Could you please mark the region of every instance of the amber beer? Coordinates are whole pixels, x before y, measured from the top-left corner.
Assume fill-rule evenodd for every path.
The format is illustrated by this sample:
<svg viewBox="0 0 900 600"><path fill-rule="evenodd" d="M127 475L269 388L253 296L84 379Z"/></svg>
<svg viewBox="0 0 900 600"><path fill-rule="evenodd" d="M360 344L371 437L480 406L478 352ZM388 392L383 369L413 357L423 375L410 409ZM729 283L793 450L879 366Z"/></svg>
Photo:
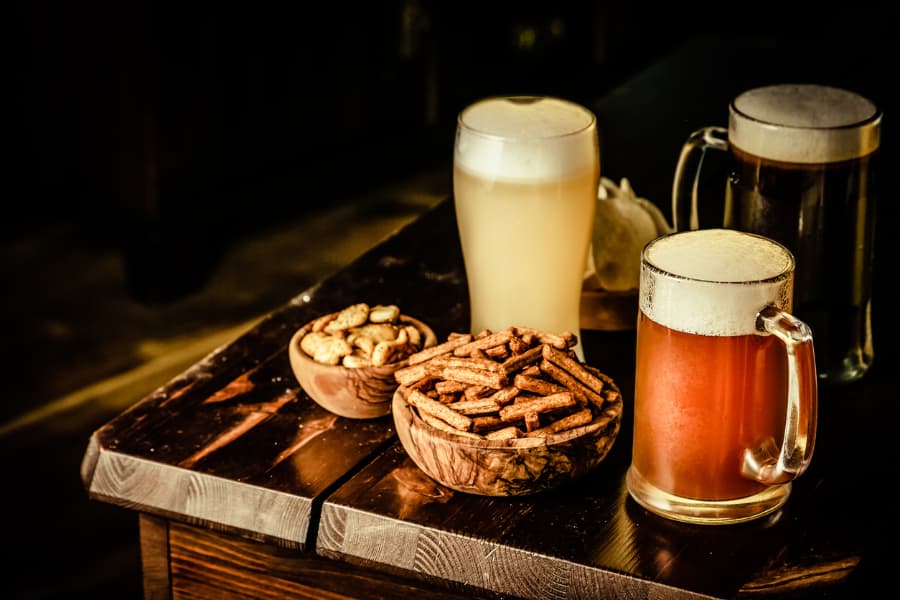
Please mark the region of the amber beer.
<svg viewBox="0 0 900 600"><path fill-rule="evenodd" d="M767 238L725 229L710 229L666 235L647 245L643 253L637 338L633 456L628 476L629 493L646 508L677 520L705 523L739 522L774 512L788 499L791 479L803 471L811 455L815 429L815 361L809 328L791 316L794 261L789 250ZM802 464L780 465L778 444L785 449L791 430L798 435ZM799 389L792 389L792 375L801 383ZM761 457L766 466L751 464Z"/></svg>
<svg viewBox="0 0 900 600"><path fill-rule="evenodd" d="M642 351L638 357L637 371L643 375L637 381L642 401L636 409L635 419L641 422L641 434L634 444L634 464L644 478L660 489L675 495L707 500L724 500L756 494L764 488L763 484L740 477L740 466L744 448L754 441L783 429L786 409L786 371L782 348L776 338L754 335L712 335L682 332L660 325L640 311L637 332ZM670 402L673 389L678 389L678 402ZM766 402L757 402L757 398L767 398Z"/></svg>
<svg viewBox="0 0 900 600"><path fill-rule="evenodd" d="M459 116L455 148L453 180L455 208L468 284L472 332L498 331L514 324L549 331L579 333L581 292L593 224L599 178L599 148L594 115L584 107L561 99L542 97L503 97L485 99L466 108ZM580 342L575 351L582 355Z"/></svg>

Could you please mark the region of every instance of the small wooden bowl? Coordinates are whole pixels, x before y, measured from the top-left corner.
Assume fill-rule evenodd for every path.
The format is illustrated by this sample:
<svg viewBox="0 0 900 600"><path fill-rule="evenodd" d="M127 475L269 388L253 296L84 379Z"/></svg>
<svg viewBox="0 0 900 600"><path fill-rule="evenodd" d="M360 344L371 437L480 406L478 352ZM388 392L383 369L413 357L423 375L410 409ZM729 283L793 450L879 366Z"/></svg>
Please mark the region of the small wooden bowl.
<svg viewBox="0 0 900 600"><path fill-rule="evenodd" d="M408 361L404 360L375 367L348 368L341 365L328 365L315 361L301 349L300 341L311 329L313 321L295 332L289 343L289 359L294 374L303 389L315 402L327 410L340 416L356 419L371 419L390 414L392 396L398 386L394 376L395 371L407 365ZM400 315L399 322L416 326L423 336L423 348L435 345L438 340L432 329L423 322L410 316Z"/></svg>
<svg viewBox="0 0 900 600"><path fill-rule="evenodd" d="M480 440L457 435L440 430L423 421L398 390L394 393L392 409L396 432L406 452L419 468L438 483L457 491L488 496L516 496L532 494L551 489L582 476L599 465L609 452L620 430L622 410L621 394L589 423L571 430L545 437L519 438L504 440Z"/></svg>

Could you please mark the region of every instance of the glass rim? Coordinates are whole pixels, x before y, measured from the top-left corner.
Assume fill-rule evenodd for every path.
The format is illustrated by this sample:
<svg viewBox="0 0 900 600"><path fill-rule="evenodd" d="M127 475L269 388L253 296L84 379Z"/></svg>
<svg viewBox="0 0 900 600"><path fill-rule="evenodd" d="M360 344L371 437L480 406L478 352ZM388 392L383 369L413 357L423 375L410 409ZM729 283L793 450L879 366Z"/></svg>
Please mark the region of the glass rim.
<svg viewBox="0 0 900 600"><path fill-rule="evenodd" d="M777 273L767 277L755 279L724 280L692 276L673 272L656 264L649 258L648 253L651 247L664 240L676 236L682 236L706 230L683 230L661 235L646 243L641 252L641 265L656 274L670 279L690 282L705 283L726 286L745 286L771 284L782 281L793 274L796 268L796 260L792 252L784 245L769 237L749 232L724 228L715 228L719 230L733 231L744 236L756 238L770 246L778 249L787 259L787 263L783 269Z"/></svg>
<svg viewBox="0 0 900 600"><path fill-rule="evenodd" d="M496 95L484 97L469 104L457 114L457 127L464 130L468 133L486 139L508 141L524 141L562 139L569 137L577 137L596 130L597 118L593 111L581 104L568 99L553 95L531 94L511 94L507 95ZM517 103L533 102L541 100L550 100L567 105L581 112L586 118L585 124L570 131L546 135L531 135L523 136L509 135L488 131L465 122L465 115L471 109L489 102L506 101Z"/></svg>

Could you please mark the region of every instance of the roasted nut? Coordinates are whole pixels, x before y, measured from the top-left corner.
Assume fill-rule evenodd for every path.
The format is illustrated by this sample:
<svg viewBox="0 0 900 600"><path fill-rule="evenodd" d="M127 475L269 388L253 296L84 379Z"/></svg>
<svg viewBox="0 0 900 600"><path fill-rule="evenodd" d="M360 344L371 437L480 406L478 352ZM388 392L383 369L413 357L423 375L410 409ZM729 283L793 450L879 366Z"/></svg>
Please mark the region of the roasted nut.
<svg viewBox="0 0 900 600"><path fill-rule="evenodd" d="M405 359L410 355L423 350L424 336L415 326L400 319L400 309L395 305L378 305L371 307L366 303L356 303L340 311L319 317L313 321L309 332L299 341L302 351L318 362L335 365L339 363L346 367L380 366Z"/></svg>
<svg viewBox="0 0 900 600"><path fill-rule="evenodd" d="M331 336L321 331L312 331L312 332L304 336L301 341L301 348L307 355L314 356L319 348L329 340Z"/></svg>
<svg viewBox="0 0 900 600"><path fill-rule="evenodd" d="M369 310L368 318L371 323L392 323L396 321L400 314L399 306L394 305L376 305Z"/></svg>
<svg viewBox="0 0 900 600"><path fill-rule="evenodd" d="M343 357L341 363L344 367L355 368L367 367L372 365L371 360L367 357L355 354L351 354Z"/></svg>
<svg viewBox="0 0 900 600"><path fill-rule="evenodd" d="M408 336L405 329L400 329L396 339L380 341L375 346L371 355L371 361L374 366L380 366L386 364L391 361L391 357L399 349L408 345Z"/></svg>
<svg viewBox="0 0 900 600"><path fill-rule="evenodd" d="M352 347L342 338L330 336L326 339L323 339L317 347L313 355L314 360L323 364L336 365L340 362L342 358L352 353Z"/></svg>
<svg viewBox="0 0 900 600"><path fill-rule="evenodd" d="M334 319L327 324L323 330L327 333L335 333L339 331L346 330L362 325L367 321L369 313L369 306L365 303L359 303L350 306L342 310L336 315Z"/></svg>

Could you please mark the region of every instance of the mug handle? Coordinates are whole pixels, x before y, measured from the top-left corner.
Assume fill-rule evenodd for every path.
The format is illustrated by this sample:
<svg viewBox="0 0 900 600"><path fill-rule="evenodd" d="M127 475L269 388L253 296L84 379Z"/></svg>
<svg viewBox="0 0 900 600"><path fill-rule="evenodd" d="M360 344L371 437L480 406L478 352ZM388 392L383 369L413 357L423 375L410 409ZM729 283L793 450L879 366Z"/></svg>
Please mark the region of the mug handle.
<svg viewBox="0 0 900 600"><path fill-rule="evenodd" d="M788 372L787 411L783 438L780 448L770 436L756 448L745 450L741 475L768 485L782 484L794 479L804 472L810 463L814 449L817 423L817 378L812 334L807 324L793 316L772 306L768 306L757 314L756 325L759 332L766 332L776 336L784 343L788 362Z"/></svg>
<svg viewBox="0 0 900 600"><path fill-rule="evenodd" d="M673 227L676 232L687 229L694 230L699 229L698 202L698 190L700 170L708 149L723 151L728 151L727 129L723 127L710 126L699 129L690 135L682 148L677 164L673 182L672 204Z"/></svg>

